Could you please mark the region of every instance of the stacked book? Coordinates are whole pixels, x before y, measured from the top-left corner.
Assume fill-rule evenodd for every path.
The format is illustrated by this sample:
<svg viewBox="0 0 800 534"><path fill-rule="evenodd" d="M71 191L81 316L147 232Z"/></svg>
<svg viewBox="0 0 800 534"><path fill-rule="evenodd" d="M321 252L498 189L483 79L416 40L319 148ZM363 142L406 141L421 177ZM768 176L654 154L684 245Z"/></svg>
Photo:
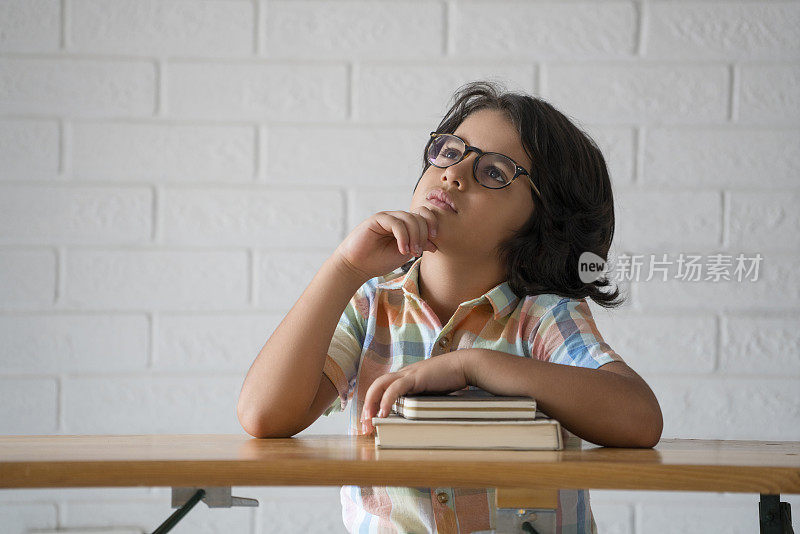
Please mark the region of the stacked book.
<svg viewBox="0 0 800 534"><path fill-rule="evenodd" d="M375 445L382 448L427 449L490 449L513 450L564 450L564 438L559 422L536 409L536 400L530 397L497 396L479 388L470 387L444 395L419 394L402 396L398 398L390 414L382 418L373 416L372 423L376 430Z"/></svg>

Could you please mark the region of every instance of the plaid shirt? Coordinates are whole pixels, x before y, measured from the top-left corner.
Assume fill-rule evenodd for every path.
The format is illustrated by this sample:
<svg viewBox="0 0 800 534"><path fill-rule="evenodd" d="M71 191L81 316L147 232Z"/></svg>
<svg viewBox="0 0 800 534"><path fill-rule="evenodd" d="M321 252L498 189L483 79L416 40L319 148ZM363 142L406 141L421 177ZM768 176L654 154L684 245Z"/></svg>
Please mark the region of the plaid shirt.
<svg viewBox="0 0 800 534"><path fill-rule="evenodd" d="M595 369L608 362L624 360L601 338L585 299L570 299L551 294L528 296L521 300L505 281L479 297L461 304L445 326L419 295L418 282L420 258L404 273L400 268L387 275L370 279L357 290L341 316L331 342L323 371L339 391L339 396L325 412L325 416L342 411L351 403L348 436L362 433L359 420L368 388L377 377L439 354L466 348L484 348L554 363ZM467 533L495 528L495 488L348 486L341 486L342 519L349 533ZM597 531L590 508L588 490L560 490L556 515L556 533L589 533ZM443 504L436 496L443 492L449 496ZM564 439L572 435L562 427Z"/></svg>

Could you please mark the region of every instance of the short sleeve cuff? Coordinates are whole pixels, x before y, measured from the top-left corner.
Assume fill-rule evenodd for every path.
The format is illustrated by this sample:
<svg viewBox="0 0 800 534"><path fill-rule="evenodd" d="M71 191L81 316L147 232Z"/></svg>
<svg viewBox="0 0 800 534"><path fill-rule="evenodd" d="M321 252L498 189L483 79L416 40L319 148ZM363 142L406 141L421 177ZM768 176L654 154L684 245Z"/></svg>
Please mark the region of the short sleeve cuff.
<svg viewBox="0 0 800 534"><path fill-rule="evenodd" d="M330 356L326 354L323 370L323 374L329 378L339 393L340 409L334 409L325 413L326 415L332 412L342 411L346 408L349 389L349 384L340 366Z"/></svg>
<svg viewBox="0 0 800 534"><path fill-rule="evenodd" d="M591 353L592 358L596 364L596 368L598 368L605 364L609 363L613 361L619 361L624 363L624 359L617 353L607 345L604 342L599 345L605 345L605 350L600 350L598 346L598 353Z"/></svg>

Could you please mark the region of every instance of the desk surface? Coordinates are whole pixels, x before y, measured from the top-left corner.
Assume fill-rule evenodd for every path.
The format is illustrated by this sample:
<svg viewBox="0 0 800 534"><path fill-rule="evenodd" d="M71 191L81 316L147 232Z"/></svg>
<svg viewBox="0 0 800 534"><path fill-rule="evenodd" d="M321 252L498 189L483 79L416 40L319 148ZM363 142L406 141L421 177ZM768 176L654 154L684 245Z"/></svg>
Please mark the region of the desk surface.
<svg viewBox="0 0 800 534"><path fill-rule="evenodd" d="M375 448L373 436L311 435L284 439L259 439L237 434L188 434L180 435L64 435L0 436L0 488L173 486L316 486L352 484L359 485L549 488L624 489L746 492L753 493L800 493L800 442L779 442L664 439L653 449L604 448L585 443L582 449L556 451L413 450Z"/></svg>

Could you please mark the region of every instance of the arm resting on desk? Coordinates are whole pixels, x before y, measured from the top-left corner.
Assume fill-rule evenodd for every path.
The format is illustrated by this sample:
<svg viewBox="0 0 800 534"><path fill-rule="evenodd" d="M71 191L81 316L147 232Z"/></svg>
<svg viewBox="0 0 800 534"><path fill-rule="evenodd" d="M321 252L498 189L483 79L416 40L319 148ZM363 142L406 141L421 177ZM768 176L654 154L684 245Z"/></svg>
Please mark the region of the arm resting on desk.
<svg viewBox="0 0 800 534"><path fill-rule="evenodd" d="M536 400L538 409L555 419L576 436L602 446L625 447L653 447L658 443L663 427L663 419L659 403L646 382L623 362L615 361L606 364L597 369L592 369L552 363L487 349L464 349L457 351L462 357L468 383L497 395L518 396L530 396Z"/></svg>
<svg viewBox="0 0 800 534"><path fill-rule="evenodd" d="M327 259L291 309L270 336L249 369L241 389L237 405L237 415L243 430L256 437L284 437L300 431L312 423L310 410L320 413L333 402L329 387L320 388L320 384L328 381L323 376L325 358L339 319L351 298L364 281L356 276L335 254ZM326 404L324 408L317 410L318 403Z"/></svg>

